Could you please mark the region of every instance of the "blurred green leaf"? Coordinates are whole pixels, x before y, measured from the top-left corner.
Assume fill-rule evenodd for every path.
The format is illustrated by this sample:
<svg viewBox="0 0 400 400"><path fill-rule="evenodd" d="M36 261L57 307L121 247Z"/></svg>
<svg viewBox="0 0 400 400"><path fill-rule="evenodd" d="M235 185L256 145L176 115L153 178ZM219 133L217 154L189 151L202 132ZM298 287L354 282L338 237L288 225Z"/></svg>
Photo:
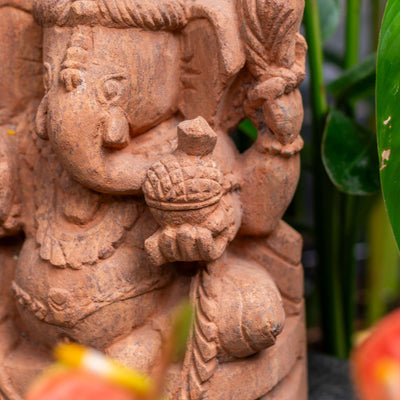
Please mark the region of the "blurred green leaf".
<svg viewBox="0 0 400 400"><path fill-rule="evenodd" d="M256 141L258 134L257 130L254 126L249 119L245 119L238 127L239 131L243 132L243 133L251 139Z"/></svg>
<svg viewBox="0 0 400 400"><path fill-rule="evenodd" d="M339 78L332 82L327 87L327 91L334 95L338 99L346 99L347 102L355 101L373 94L375 90L376 70L376 54L374 53L352 68L344 72Z"/></svg>
<svg viewBox="0 0 400 400"><path fill-rule="evenodd" d="M383 202L382 196L379 196L378 201L375 201L368 219L367 232L369 255L367 263L366 276L366 300L365 309L367 327L371 326L388 312L392 303L398 299L400 286L399 265L399 255Z"/></svg>
<svg viewBox="0 0 400 400"><path fill-rule="evenodd" d="M376 135L371 131L357 124L338 110L332 110L329 114L322 144L322 157L325 168L331 180L338 189L348 194L355 195L367 195L375 193L380 189L378 168L378 157L376 149Z"/></svg>
<svg viewBox="0 0 400 400"><path fill-rule="evenodd" d="M172 346L174 354L173 358L175 362L182 359L184 355L186 348L187 341L190 333L193 317L193 308L189 301L184 301L178 306L176 310L173 322L172 333Z"/></svg>
<svg viewBox="0 0 400 400"><path fill-rule="evenodd" d="M322 41L325 42L332 36L338 27L340 20L340 7L339 0L318 0L318 7L320 16L321 30Z"/></svg>
<svg viewBox="0 0 400 400"><path fill-rule="evenodd" d="M337 66L342 69L344 69L344 60L343 56L336 51L329 48L324 48L323 55L324 55L324 59L326 63L331 63Z"/></svg>
<svg viewBox="0 0 400 400"><path fill-rule="evenodd" d="M396 0L388 0L382 27L378 51L377 74L377 90L376 94L377 112L377 126L380 169L383 195L391 224L398 246L400 242L400 131L400 8L400 2Z"/></svg>

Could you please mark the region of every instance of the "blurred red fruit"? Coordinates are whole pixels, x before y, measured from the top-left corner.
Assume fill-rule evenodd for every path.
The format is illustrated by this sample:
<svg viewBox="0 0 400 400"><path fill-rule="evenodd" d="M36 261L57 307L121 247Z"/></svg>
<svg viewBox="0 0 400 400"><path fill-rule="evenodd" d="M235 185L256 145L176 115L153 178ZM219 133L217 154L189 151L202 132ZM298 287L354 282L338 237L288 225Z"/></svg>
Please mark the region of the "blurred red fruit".
<svg viewBox="0 0 400 400"><path fill-rule="evenodd" d="M78 370L67 370L64 369L52 371L44 375L41 379L36 382L27 395L26 400L136 400L130 391L107 382L102 378L84 371Z"/></svg>
<svg viewBox="0 0 400 400"><path fill-rule="evenodd" d="M353 375L357 391L361 400L400 400L400 310L397 310L386 317L375 326L366 340L361 343L354 351L352 357L352 363Z"/></svg>

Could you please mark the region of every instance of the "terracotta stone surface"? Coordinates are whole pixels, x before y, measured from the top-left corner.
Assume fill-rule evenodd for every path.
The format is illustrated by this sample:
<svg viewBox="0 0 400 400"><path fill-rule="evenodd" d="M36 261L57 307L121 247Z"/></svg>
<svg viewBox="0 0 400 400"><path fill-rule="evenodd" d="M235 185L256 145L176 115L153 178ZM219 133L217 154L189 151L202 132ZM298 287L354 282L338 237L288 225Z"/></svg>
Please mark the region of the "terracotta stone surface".
<svg viewBox="0 0 400 400"><path fill-rule="evenodd" d="M299 32L304 4L299 0L0 0L0 38L0 237L0 399L22 400L30 381L51 362L51 348L60 341L75 341L98 349L128 365L154 375L160 368L162 347L168 337L172 311L181 300L188 297L197 312L183 361L169 366L165 391L171 400L230 399L306 399L305 334L300 235L281 220L295 192L299 176L303 107L298 87L304 78L306 45ZM258 129L258 138L248 150L239 154L231 135L239 123L248 117Z"/></svg>

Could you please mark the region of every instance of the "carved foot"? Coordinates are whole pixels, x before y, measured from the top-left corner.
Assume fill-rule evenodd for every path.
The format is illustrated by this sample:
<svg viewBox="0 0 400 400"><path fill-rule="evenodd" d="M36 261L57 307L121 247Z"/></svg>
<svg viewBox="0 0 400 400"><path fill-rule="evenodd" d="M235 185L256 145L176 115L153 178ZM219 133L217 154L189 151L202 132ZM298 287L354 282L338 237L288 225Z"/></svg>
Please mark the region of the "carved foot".
<svg viewBox="0 0 400 400"><path fill-rule="evenodd" d="M218 330L219 353L239 358L247 357L273 345L277 337L282 331L285 319L285 315L280 294L274 282L267 272L254 262L228 254L209 266L208 270L204 272L198 283L199 303L203 312L207 310L204 303L209 302L209 313L208 317L214 320Z"/></svg>
<svg viewBox="0 0 400 400"><path fill-rule="evenodd" d="M53 362L50 352L39 345L24 340L15 329L14 324L10 321L8 321L0 326L0 392L4 395L6 400L22 400L24 395L33 379L44 369Z"/></svg>

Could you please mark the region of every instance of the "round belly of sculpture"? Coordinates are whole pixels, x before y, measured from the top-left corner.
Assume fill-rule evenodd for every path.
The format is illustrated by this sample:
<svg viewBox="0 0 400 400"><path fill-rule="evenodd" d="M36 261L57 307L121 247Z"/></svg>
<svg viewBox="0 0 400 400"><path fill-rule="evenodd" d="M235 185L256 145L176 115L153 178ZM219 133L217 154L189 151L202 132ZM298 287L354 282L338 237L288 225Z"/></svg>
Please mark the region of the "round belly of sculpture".
<svg viewBox="0 0 400 400"><path fill-rule="evenodd" d="M113 343L116 338L129 334L133 328L143 325L157 307L158 289L162 286L160 277L150 277L145 264L141 263L140 257L134 255L132 250L122 247L109 259L100 261L93 265L85 265L79 270L57 268L41 259L36 246L33 240L27 240L21 253L13 287L23 327L32 339L50 347L62 340L70 340L98 348L104 348Z"/></svg>

